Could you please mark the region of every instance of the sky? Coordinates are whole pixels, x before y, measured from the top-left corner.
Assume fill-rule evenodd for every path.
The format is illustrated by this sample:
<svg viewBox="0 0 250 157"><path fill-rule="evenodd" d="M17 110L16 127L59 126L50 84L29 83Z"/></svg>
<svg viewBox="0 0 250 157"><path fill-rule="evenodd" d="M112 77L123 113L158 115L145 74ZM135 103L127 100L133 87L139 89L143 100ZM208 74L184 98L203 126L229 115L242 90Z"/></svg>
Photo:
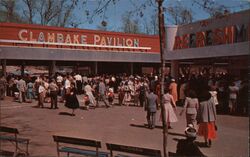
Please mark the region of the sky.
<svg viewBox="0 0 250 157"><path fill-rule="evenodd" d="M111 3L107 6L106 12L95 16L94 17L92 22L87 18L86 14L86 10L89 10L90 15L94 12L98 5L98 0L79 0L79 3L87 2L82 5L77 5L74 11L73 15L74 15L73 19L81 24L77 28L83 29L87 29L96 30L100 26L102 21L107 21L107 31L122 31L122 17L126 12L138 10L138 7L141 7L145 2L149 2L149 0L111 0L116 2L115 4ZM194 18L193 22L200 20L209 18L209 14L207 13L201 8L197 5L193 4L193 0L164 0L163 6L166 8L175 5L179 3L186 7L194 13ZM250 0L213 0L215 3L227 6L231 12L237 12L243 10L250 9ZM152 0L153 5L147 5L146 8L142 9L143 17L137 16L134 13L133 19L138 21L142 29L144 29L145 21L149 22L151 17L154 16L155 18L159 18L156 16L157 10L157 5L154 0ZM18 4L18 12L21 16L23 13L23 9L24 5L22 4L23 0L15 0ZM168 14L165 13L165 25L173 25L173 21ZM40 17L37 13L35 23L39 23L39 19ZM109 0L101 0L104 2ZM38 0L36 1L42 1ZM201 1L203 0L198 0Z"/></svg>
<svg viewBox="0 0 250 157"><path fill-rule="evenodd" d="M119 30L122 26L122 19L121 21L122 16L126 11L135 10L137 5L138 6L139 6L145 2L145 0L118 0L115 5L111 4L109 5L105 15L107 17L106 19L101 16L95 16L93 23L89 23L83 15L82 19L83 23L79 26L86 29L96 29L98 25L100 25L101 21L105 20L108 24L107 26L109 30L115 30L113 31ZM194 13L194 21L205 19L209 18L209 14L204 11L196 5L192 5L192 0L164 0L163 6L165 7L173 5L178 1L185 6L186 6L191 9ZM213 0L216 2L214 3L222 4L230 8L231 12L236 12L247 9L250 9L250 5L244 5L247 1L250 4L250 0ZM144 16L141 18L137 16L133 17L141 22L139 23L141 23L146 19L155 14L156 5L153 6L149 7L148 7L144 10L143 11ZM87 2L87 6L88 10L93 11L95 7L96 9L97 4L97 0L91 0ZM168 15L164 15L166 16L165 21L165 25L173 25L173 22L170 20ZM83 13L79 12L78 15L79 15Z"/></svg>

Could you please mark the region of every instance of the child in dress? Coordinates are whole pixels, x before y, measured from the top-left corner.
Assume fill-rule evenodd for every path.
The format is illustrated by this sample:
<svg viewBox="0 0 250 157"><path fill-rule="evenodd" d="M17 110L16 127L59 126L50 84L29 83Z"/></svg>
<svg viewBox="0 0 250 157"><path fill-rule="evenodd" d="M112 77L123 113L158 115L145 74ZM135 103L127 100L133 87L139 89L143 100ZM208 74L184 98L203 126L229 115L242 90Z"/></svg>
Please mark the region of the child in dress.
<svg viewBox="0 0 250 157"><path fill-rule="evenodd" d="M114 97L114 93L112 88L109 88L108 97L109 106L112 106L113 104Z"/></svg>
<svg viewBox="0 0 250 157"><path fill-rule="evenodd" d="M89 109L90 99L89 101L89 97L86 93L86 95L84 95L83 100L84 98L84 103L87 110Z"/></svg>

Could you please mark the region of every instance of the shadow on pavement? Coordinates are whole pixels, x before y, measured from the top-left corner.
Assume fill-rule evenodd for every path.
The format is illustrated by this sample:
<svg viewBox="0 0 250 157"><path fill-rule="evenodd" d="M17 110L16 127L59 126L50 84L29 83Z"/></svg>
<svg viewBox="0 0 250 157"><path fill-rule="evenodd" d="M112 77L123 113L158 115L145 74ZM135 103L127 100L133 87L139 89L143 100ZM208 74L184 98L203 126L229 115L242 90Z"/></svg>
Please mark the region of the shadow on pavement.
<svg viewBox="0 0 250 157"><path fill-rule="evenodd" d="M99 107L91 106L80 106L79 109L86 110L94 109L99 108L105 108L105 106L97 106Z"/></svg>
<svg viewBox="0 0 250 157"><path fill-rule="evenodd" d="M42 107L39 106L35 105L37 106L32 106L32 108L38 108L45 109L49 109L51 108L46 106Z"/></svg>
<svg viewBox="0 0 250 157"><path fill-rule="evenodd" d="M32 106L32 108L40 108L40 107L36 105L37 106Z"/></svg>
<svg viewBox="0 0 250 157"><path fill-rule="evenodd" d="M59 115L63 115L72 116L72 114L67 112L59 112Z"/></svg>
<svg viewBox="0 0 250 157"><path fill-rule="evenodd" d="M148 124L141 125L139 124L130 124L130 126L134 127L143 128L147 128L148 130ZM175 136L187 137L183 134L171 132L168 132L168 134ZM159 129L163 129L163 127L161 126L156 125L155 128Z"/></svg>
<svg viewBox="0 0 250 157"><path fill-rule="evenodd" d="M147 125L143 124L145 125L132 124L130 124L130 126L135 127L144 128L148 128Z"/></svg>
<svg viewBox="0 0 250 157"><path fill-rule="evenodd" d="M144 128L148 128L148 124L141 125L137 124L130 124L130 126L135 127ZM156 124L155 128L160 129L162 129L162 126L157 126Z"/></svg>
<svg viewBox="0 0 250 157"><path fill-rule="evenodd" d="M203 148L207 147L205 143L204 142L194 141L195 144L199 147L205 147ZM173 138L173 140L178 142L179 141L183 139ZM185 135L184 136L185 138Z"/></svg>

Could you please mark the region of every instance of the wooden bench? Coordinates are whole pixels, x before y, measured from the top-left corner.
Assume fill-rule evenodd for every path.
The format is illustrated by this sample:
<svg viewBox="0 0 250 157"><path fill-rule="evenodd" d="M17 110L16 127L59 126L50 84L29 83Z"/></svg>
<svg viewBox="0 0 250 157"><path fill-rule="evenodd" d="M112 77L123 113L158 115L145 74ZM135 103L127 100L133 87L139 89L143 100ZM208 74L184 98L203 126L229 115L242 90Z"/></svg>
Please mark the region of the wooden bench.
<svg viewBox="0 0 250 157"><path fill-rule="evenodd" d="M152 157L161 157L161 151L159 150L144 148L137 147L131 146L122 145L106 143L108 151L109 149L110 151L111 157L113 157L113 151L123 152L131 154L135 154L140 155ZM120 154L119 154L114 157L134 157L134 155L131 156Z"/></svg>
<svg viewBox="0 0 250 157"><path fill-rule="evenodd" d="M2 150L0 150L0 156L3 157L11 157L15 156L15 152L8 151Z"/></svg>
<svg viewBox="0 0 250 157"><path fill-rule="evenodd" d="M100 153L99 148L101 148L101 143L100 141L85 139L78 138L72 137L61 136L53 135L53 138L57 145L57 156L60 157L60 152L64 152L68 154L66 155L69 157L69 154L76 154L88 156L103 157L108 157L109 155L109 153L105 152L101 152ZM82 146L95 147L96 149L95 151L78 148L75 146ZM60 144L63 143L64 143L64 145ZM65 145L66 144L68 145Z"/></svg>
<svg viewBox="0 0 250 157"><path fill-rule="evenodd" d="M12 142L15 146L15 150L14 154L23 153L28 156L29 155L28 151L29 139L25 138L19 138L18 136L19 132L17 128L13 128L2 126L0 126L0 132L1 132L0 136L0 140L3 141L8 141ZM26 150L22 150L19 146L19 144L26 144ZM4 154L6 151L1 150L1 154Z"/></svg>

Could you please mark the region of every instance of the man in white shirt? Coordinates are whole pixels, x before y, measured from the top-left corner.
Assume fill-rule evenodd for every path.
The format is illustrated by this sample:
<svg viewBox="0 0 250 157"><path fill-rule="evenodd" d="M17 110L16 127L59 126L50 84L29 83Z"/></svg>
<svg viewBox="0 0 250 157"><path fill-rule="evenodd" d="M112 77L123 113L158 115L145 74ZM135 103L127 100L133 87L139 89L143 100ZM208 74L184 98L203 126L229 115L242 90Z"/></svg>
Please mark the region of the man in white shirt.
<svg viewBox="0 0 250 157"><path fill-rule="evenodd" d="M66 90L67 89L70 88L70 84L69 77L67 75L64 86Z"/></svg>
<svg viewBox="0 0 250 157"><path fill-rule="evenodd" d="M61 75L58 75L56 79L57 79L57 83L60 84L62 84L63 78Z"/></svg>
<svg viewBox="0 0 250 157"><path fill-rule="evenodd" d="M76 81L77 93L78 94L80 95L82 92L82 76L80 74L76 74L74 77Z"/></svg>
<svg viewBox="0 0 250 157"><path fill-rule="evenodd" d="M21 76L20 79L17 83L17 87L19 91L19 102L22 103L22 102L26 102L25 97L25 93L27 88L26 83Z"/></svg>

